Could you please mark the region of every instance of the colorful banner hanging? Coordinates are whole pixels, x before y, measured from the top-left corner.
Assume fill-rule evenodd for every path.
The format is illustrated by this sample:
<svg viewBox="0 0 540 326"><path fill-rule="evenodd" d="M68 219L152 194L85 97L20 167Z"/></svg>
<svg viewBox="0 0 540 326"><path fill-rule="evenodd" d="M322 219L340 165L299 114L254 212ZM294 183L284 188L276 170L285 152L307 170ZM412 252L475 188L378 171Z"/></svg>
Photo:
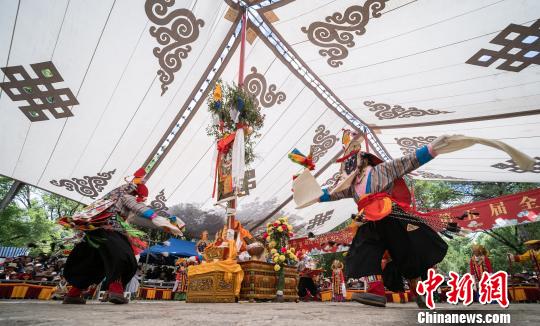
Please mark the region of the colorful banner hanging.
<svg viewBox="0 0 540 326"><path fill-rule="evenodd" d="M465 215L464 220L457 220L460 226L474 231L478 231L532 222L540 221L539 213L540 215L540 188L505 196L498 197L493 199L475 202L446 209L431 212L436 214L443 219Z"/></svg>
<svg viewBox="0 0 540 326"><path fill-rule="evenodd" d="M301 252L312 255L328 253L343 252L347 251L349 249L349 245L352 241L354 235L349 227L340 230L319 235L314 238L310 239L306 237L289 240L289 246L295 248L296 252Z"/></svg>
<svg viewBox="0 0 540 326"><path fill-rule="evenodd" d="M446 209L430 212L443 219L449 219L463 216L462 220L458 220L458 224L462 227L475 232L484 230L520 224L540 221L540 188L499 197L493 199L475 202ZM344 251L348 250L348 246L354 236L353 232L350 228L346 228L339 231L326 233L311 239L305 237L290 240L290 246L295 248L298 253L302 251L306 254L320 254Z"/></svg>

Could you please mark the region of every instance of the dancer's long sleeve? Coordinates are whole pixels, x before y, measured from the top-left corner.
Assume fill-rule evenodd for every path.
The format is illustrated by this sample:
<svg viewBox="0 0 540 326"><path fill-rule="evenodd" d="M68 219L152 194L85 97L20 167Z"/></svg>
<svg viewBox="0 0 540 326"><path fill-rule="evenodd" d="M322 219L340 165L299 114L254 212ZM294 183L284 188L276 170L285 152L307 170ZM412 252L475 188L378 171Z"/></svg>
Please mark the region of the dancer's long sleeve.
<svg viewBox="0 0 540 326"><path fill-rule="evenodd" d="M411 172L430 161L436 156L431 148L429 144L415 150L415 152L393 160L381 163L375 166L368 166L362 173L362 175L358 175L349 187L339 192L330 193L327 189L323 189L323 194L320 198L321 202L338 200L346 198L354 198L356 201L361 196L365 194L376 193L386 191L392 188L393 182L397 179Z"/></svg>

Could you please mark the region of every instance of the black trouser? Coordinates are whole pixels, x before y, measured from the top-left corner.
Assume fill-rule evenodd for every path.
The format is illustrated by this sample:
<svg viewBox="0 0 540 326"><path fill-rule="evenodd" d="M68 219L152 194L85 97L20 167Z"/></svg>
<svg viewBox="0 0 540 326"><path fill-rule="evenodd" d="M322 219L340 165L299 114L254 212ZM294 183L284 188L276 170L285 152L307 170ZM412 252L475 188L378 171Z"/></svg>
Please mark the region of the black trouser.
<svg viewBox="0 0 540 326"><path fill-rule="evenodd" d="M307 291L308 289L311 294L311 295L316 296L318 292L315 284L312 278L310 277L300 277L298 287L298 294L300 298L304 297L307 295Z"/></svg>
<svg viewBox="0 0 540 326"><path fill-rule="evenodd" d="M372 275L382 275L387 277L387 287L400 284L402 276L408 279L412 279L423 276L427 270L443 260L446 254L448 246L436 232L418 219L401 220L390 215L381 220L374 222L368 222L359 227L350 247L346 260L346 278L357 278ZM385 250L389 251L392 261L389 271L383 274L381 266L381 262ZM392 277L391 281L388 277Z"/></svg>
<svg viewBox="0 0 540 326"><path fill-rule="evenodd" d="M86 234L90 241L86 239L82 242L76 245L68 257L64 270L64 275L67 281L74 286L80 289L84 289L93 284L100 284L105 278L107 282L120 281L124 287L131 279L135 275L137 268L137 263L129 241L126 236L118 232L99 229L98 230L89 232Z"/></svg>

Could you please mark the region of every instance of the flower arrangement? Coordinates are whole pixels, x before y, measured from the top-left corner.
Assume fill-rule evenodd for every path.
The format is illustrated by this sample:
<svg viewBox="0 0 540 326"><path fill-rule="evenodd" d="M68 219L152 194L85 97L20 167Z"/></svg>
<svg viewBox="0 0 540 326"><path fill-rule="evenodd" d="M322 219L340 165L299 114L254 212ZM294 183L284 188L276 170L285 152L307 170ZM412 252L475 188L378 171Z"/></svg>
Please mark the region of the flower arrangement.
<svg viewBox="0 0 540 326"><path fill-rule="evenodd" d="M265 117L255 105L254 101L250 94L245 91L245 89L234 84L232 86L224 83L220 80L216 83L213 94L207 100L209 112L213 115L214 120L206 129L207 135L212 137L219 141L234 133L240 126L244 128L245 132L245 163L249 164L254 161L255 157L254 149L255 141L261 135L259 131L263 126Z"/></svg>
<svg viewBox="0 0 540 326"><path fill-rule="evenodd" d="M284 282L284 266L289 265L295 265L298 261L294 248L288 248L288 243L293 234L293 227L288 222L288 217L281 217L272 223L268 223L266 232L263 234L263 238L267 243L270 250L271 259L274 264L274 269L278 274L278 282L277 293L278 299L283 296Z"/></svg>

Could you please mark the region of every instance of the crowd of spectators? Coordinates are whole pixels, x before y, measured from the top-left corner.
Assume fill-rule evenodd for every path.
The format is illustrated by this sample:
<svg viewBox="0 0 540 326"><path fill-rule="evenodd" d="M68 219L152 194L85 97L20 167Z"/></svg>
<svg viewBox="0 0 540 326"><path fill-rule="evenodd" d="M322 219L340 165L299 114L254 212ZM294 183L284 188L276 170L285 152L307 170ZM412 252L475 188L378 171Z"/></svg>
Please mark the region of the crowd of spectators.
<svg viewBox="0 0 540 326"><path fill-rule="evenodd" d="M161 265L162 266L149 266L146 270L144 277L145 280L150 281L150 280L155 281L174 282L176 275L175 268L171 266Z"/></svg>
<svg viewBox="0 0 540 326"><path fill-rule="evenodd" d="M63 269L67 257L51 257L44 255L39 255L35 257L23 256L11 258L0 258L0 282L8 280L48 282L58 282L62 279ZM149 280L165 282L175 282L175 267L162 265L152 266L150 265L144 274L144 279ZM143 267L141 263L139 267L138 275L142 274Z"/></svg>
<svg viewBox="0 0 540 326"><path fill-rule="evenodd" d="M52 258L45 255L39 255L35 257L23 256L12 258L0 258L0 281L7 280L13 280L49 282L57 282L61 280L62 273L66 258L60 257L61 258L56 257Z"/></svg>

